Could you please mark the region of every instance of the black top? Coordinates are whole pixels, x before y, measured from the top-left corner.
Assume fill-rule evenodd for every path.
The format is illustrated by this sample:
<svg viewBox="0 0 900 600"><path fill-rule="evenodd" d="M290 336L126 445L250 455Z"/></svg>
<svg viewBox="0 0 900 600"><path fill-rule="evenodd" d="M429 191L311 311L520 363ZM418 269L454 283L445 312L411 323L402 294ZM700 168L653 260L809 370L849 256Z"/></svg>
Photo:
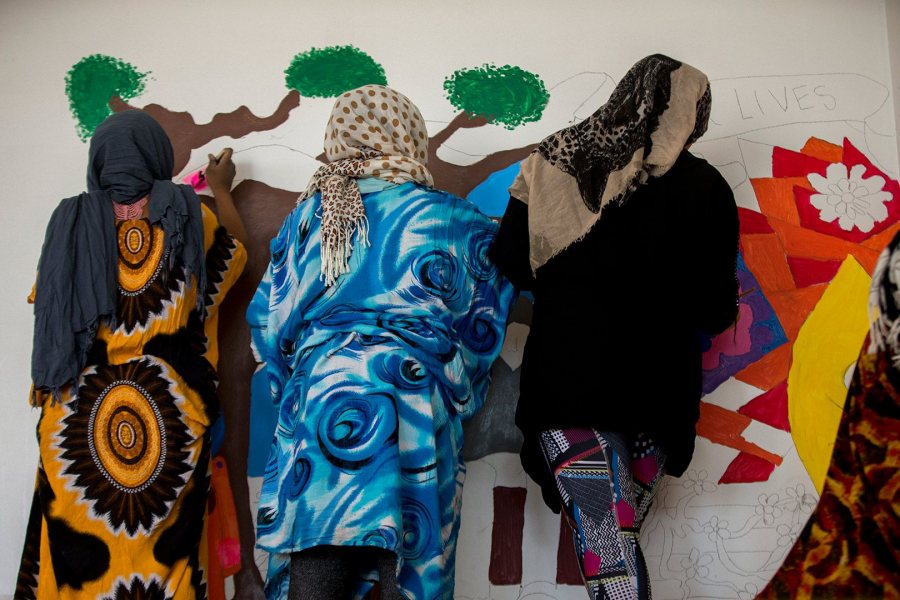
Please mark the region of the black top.
<svg viewBox="0 0 900 600"><path fill-rule="evenodd" d="M587 236L550 260L531 276L526 204L511 198L490 254L501 270L519 289L532 290L535 298L532 324L524 352L516 423L526 437L521 458L526 471L544 488L546 499L557 497L537 440L540 431L553 428L586 427L629 434L645 432L656 441L667 455L666 472L679 477L692 458L701 391L701 332L716 334L733 323L737 314L738 285L735 272L738 241L738 217L732 190L713 166L684 151L669 172L639 188L623 205L610 205Z"/></svg>

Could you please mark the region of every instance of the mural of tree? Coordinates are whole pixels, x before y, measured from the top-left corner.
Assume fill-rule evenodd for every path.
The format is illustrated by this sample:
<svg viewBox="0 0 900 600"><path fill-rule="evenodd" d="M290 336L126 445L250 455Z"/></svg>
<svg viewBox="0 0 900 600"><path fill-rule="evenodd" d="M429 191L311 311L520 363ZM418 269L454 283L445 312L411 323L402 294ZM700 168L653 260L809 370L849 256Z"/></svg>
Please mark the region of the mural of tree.
<svg viewBox="0 0 900 600"><path fill-rule="evenodd" d="M97 126L113 112L137 108L127 103L145 91L146 78L150 73L141 73L133 65L114 57L97 54L84 57L68 71L65 82L71 111L77 122L78 133L83 141L87 141ZM175 158L174 172L179 172L187 165L191 151L218 137L240 138L252 132L270 130L284 123L293 109L300 105L300 97L298 92L290 90L273 114L267 117L257 117L246 106L242 106L229 113L219 113L207 124L198 125L188 112L173 111L157 104L149 104L141 109L155 118L162 126L172 141Z"/></svg>
<svg viewBox="0 0 900 600"><path fill-rule="evenodd" d="M321 48L314 48L296 55L285 72L285 82L288 88L296 90L305 96L322 98L335 97L348 90L365 85L374 84L387 85L384 69L370 56L352 45Z"/></svg>
<svg viewBox="0 0 900 600"><path fill-rule="evenodd" d="M487 64L481 67L458 70L445 80L444 88L452 105L472 115L486 117L489 121L502 125L508 129L512 129L522 124L539 120L550 97L543 82L538 76L515 66L507 65L499 67Z"/></svg>
<svg viewBox="0 0 900 600"><path fill-rule="evenodd" d="M146 79L149 73L142 73L134 66L117 58L100 54L94 54L83 58L70 68L65 79L65 88L69 101L70 109L77 124L77 131L80 138L85 141L89 139L96 127L113 112L109 105L110 98L117 97L127 101L143 93Z"/></svg>
<svg viewBox="0 0 900 600"><path fill-rule="evenodd" d="M464 197L479 183L493 173L520 161L534 149L534 145L494 153L472 164L463 166L445 161L438 156L438 150L458 129L480 127L490 123L512 129L526 123L539 120L549 99L549 93L539 76L515 66L508 65L498 66L487 64L480 67L458 70L445 79L444 86L448 99L453 106L461 111L446 127L429 140L429 168L434 176L437 187Z"/></svg>

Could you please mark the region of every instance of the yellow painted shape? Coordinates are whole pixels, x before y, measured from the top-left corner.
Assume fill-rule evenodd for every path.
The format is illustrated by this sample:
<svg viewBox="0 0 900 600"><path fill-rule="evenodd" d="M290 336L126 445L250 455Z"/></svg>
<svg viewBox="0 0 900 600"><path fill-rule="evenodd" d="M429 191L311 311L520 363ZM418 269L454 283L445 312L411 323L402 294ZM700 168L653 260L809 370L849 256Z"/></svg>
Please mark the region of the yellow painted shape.
<svg viewBox="0 0 900 600"><path fill-rule="evenodd" d="M831 457L837 431L844 408L847 392L844 380L847 369L855 363L869 327L867 311L868 292L871 282L869 275L854 258L848 256L816 306L802 326L793 347L793 358L788 379L789 416L792 436L799 455L819 493L821 494Z"/></svg>

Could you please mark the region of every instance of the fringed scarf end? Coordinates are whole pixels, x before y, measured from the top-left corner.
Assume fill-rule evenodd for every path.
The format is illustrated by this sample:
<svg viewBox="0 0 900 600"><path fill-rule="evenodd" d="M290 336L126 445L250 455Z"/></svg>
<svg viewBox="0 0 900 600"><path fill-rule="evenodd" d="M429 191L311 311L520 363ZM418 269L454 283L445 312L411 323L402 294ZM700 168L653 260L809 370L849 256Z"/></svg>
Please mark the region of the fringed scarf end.
<svg viewBox="0 0 900 600"><path fill-rule="evenodd" d="M370 246L368 221L366 216L362 216L354 222L350 223L345 226L344 234L337 240L322 240L320 277L325 283L326 287L333 285L339 276L350 271L349 262L353 247L353 234L355 230L362 245L366 247Z"/></svg>

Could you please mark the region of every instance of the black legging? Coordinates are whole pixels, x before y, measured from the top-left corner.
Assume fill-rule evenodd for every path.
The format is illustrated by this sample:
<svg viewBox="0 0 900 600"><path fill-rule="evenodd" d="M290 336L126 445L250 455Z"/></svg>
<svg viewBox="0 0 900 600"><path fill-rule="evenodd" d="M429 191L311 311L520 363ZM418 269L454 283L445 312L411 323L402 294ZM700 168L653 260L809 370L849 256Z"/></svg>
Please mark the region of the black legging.
<svg viewBox="0 0 900 600"><path fill-rule="evenodd" d="M291 555L291 578L288 596L289 600L348 600L365 574L377 569L379 575L381 591L380 600L404 600L397 586L396 577L397 556L393 552L373 547L333 546L317 546Z"/></svg>

